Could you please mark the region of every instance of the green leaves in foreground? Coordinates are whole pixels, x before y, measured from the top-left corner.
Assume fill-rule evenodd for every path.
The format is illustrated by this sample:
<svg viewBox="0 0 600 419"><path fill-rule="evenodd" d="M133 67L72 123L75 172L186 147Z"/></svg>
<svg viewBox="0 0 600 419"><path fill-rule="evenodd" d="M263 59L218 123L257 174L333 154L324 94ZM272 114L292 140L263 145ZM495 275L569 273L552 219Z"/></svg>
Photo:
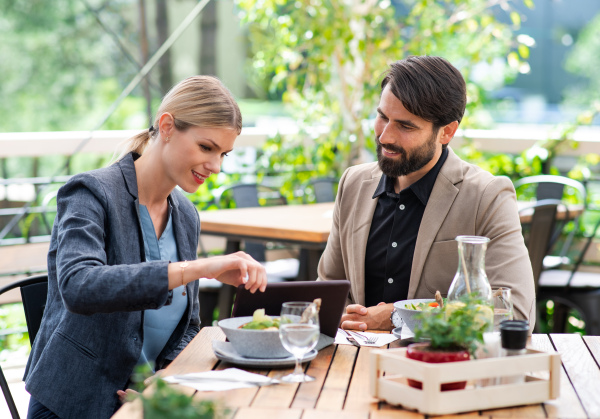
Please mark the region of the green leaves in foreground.
<svg viewBox="0 0 600 419"><path fill-rule="evenodd" d="M428 308L414 317L421 321L420 327L415 327L415 337L417 341L425 338L429 340L433 349L446 349L451 350L459 348L468 350L473 355L479 343L483 343L483 334L491 325L493 321L493 311L491 307L474 299L470 299L463 301L451 301L445 304L443 308Z"/></svg>
<svg viewBox="0 0 600 419"><path fill-rule="evenodd" d="M155 381L155 390L149 395L143 394L139 396L143 406L144 415L144 419L168 419L172 418L183 419L202 419L225 418L228 412L228 410L212 400L199 400L191 396L182 393L164 381L159 379Z"/></svg>

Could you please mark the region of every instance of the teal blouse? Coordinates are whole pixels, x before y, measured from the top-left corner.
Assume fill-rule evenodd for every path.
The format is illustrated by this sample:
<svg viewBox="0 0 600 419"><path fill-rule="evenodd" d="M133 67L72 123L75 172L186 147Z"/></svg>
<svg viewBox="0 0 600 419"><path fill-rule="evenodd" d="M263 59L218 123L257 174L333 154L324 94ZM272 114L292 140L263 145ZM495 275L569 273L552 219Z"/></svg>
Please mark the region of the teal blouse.
<svg viewBox="0 0 600 419"><path fill-rule="evenodd" d="M187 309L188 298L183 296L184 286L179 286L173 290L173 299L171 305L165 305L157 309L144 310L143 343L141 355L137 364L150 364L154 371L154 365L158 356L163 349ZM139 205L146 261L165 260L173 262L179 261L177 248L172 225L171 208L169 203L167 225L160 238L157 238L151 217L145 205Z"/></svg>

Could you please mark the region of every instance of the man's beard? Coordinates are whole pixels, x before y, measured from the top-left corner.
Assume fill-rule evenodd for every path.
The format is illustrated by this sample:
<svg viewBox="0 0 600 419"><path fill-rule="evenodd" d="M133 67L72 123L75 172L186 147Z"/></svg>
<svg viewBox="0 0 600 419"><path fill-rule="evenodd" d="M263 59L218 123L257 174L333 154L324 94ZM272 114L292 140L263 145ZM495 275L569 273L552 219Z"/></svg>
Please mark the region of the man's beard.
<svg viewBox="0 0 600 419"><path fill-rule="evenodd" d="M413 150L408 154L404 148L391 144L386 144L385 148L391 152L395 152L401 154L396 158L389 158L383 155L382 150L382 145L379 140L379 137L376 138L378 164L383 173L389 177L396 178L400 176L404 176L417 171L423 167L432 160L436 151L437 139L437 133L432 133L432 136L421 146Z"/></svg>

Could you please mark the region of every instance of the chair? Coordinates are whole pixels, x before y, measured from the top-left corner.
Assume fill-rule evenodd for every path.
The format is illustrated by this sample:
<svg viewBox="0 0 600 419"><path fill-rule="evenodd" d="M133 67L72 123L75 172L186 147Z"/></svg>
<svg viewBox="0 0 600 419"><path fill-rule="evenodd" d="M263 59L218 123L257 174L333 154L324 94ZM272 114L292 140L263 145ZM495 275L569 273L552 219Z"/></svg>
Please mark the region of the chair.
<svg viewBox="0 0 600 419"><path fill-rule="evenodd" d="M543 262L552 244L552 239L556 231L560 231L562 227L561 223L557 223L557 211L559 206L565 206L559 199L545 199L520 210L520 213L533 211L530 223L522 228L532 267L536 292L537 294L539 280L543 267Z"/></svg>
<svg viewBox="0 0 600 419"><path fill-rule="evenodd" d="M520 179L514 183L518 198L521 202L525 198L536 201L551 199L559 200L565 203L578 204L584 207L586 204L586 197L587 195L585 187L581 182L563 176L547 175L539 175ZM572 244L575 235L579 228L580 220L580 216L573 217L573 228L568 235L560 251L558 256L546 255L543 262L543 269L556 268L562 265L567 265L572 262L567 255ZM549 252L562 234L562 230L556 230L551 238Z"/></svg>
<svg viewBox="0 0 600 419"><path fill-rule="evenodd" d="M31 345L33 344L41 323L46 302L48 287L48 279L47 274L42 274L29 277L6 286L0 289L0 295L13 289L20 288L23 306ZM11 414L14 419L19 419L19 415L5 377L0 367L0 385Z"/></svg>
<svg viewBox="0 0 600 419"><path fill-rule="evenodd" d="M330 202L334 202L336 197L337 187L339 182L338 179L331 177L324 177L322 178L317 178L309 182L308 186L311 187L314 193L315 202L318 203Z"/></svg>

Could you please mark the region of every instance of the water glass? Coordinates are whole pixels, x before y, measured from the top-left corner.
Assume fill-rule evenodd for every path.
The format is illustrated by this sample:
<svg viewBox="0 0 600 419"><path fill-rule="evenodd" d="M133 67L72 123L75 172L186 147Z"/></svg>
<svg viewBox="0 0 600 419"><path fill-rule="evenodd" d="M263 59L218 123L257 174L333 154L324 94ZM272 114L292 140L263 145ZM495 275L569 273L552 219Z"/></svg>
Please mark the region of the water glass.
<svg viewBox="0 0 600 419"><path fill-rule="evenodd" d="M301 365L301 361L306 354L315 348L320 334L319 315L315 304L307 302L287 302L282 305L279 333L280 339L284 348L294 356L295 360L295 368L294 372L281 378L281 381L291 383L297 383L313 381L315 377L311 377L305 374Z"/></svg>
<svg viewBox="0 0 600 419"><path fill-rule="evenodd" d="M498 333L500 329L500 323L504 320L513 320L513 305L511 295L511 289L506 287L502 287L498 288L492 288L492 302L494 309L494 321L493 330Z"/></svg>

